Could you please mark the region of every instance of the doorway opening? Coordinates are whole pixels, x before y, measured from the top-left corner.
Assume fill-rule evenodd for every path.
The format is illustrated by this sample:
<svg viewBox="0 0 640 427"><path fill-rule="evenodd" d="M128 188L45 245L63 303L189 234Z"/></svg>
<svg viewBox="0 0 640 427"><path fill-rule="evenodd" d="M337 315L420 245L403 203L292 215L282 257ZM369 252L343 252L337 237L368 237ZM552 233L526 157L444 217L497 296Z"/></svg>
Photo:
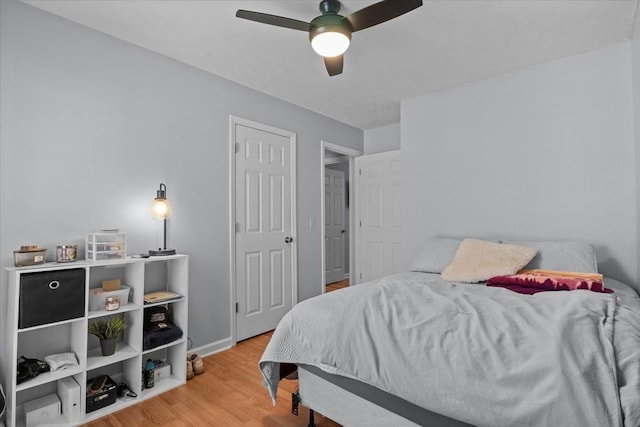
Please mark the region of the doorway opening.
<svg viewBox="0 0 640 427"><path fill-rule="evenodd" d="M321 293L339 289L356 283L356 262L358 250L357 245L356 209L355 160L362 152L322 140L321 149L321 184L322 188L321 195L322 268Z"/></svg>

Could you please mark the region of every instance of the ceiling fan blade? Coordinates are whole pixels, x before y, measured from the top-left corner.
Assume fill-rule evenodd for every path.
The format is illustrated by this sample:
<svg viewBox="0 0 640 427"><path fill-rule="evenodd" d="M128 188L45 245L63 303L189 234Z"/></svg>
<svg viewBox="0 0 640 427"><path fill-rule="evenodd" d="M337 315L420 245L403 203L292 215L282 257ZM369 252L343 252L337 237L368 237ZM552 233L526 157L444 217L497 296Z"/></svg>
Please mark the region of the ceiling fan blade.
<svg viewBox="0 0 640 427"><path fill-rule="evenodd" d="M422 0L384 0L355 12L346 17L353 26L353 32L362 30L384 22L402 15L419 7L423 4Z"/></svg>
<svg viewBox="0 0 640 427"><path fill-rule="evenodd" d="M310 31L310 24L306 22L290 18L282 17L280 16L245 10L237 10L236 17L245 19L261 23L297 30L306 31Z"/></svg>
<svg viewBox="0 0 640 427"><path fill-rule="evenodd" d="M344 62L343 55L332 57L324 57L324 62L329 76L334 76L343 73L343 64Z"/></svg>

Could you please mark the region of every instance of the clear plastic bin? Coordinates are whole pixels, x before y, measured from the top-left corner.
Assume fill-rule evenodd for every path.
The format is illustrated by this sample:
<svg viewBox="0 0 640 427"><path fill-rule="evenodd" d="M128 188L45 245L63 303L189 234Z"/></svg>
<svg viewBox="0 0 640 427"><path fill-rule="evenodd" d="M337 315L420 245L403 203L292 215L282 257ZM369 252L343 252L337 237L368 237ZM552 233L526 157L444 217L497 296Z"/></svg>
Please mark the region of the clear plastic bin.
<svg viewBox="0 0 640 427"><path fill-rule="evenodd" d="M126 233L117 231L112 232L100 232L90 233L87 235L85 251L86 259L90 261L96 261L118 259L126 258Z"/></svg>

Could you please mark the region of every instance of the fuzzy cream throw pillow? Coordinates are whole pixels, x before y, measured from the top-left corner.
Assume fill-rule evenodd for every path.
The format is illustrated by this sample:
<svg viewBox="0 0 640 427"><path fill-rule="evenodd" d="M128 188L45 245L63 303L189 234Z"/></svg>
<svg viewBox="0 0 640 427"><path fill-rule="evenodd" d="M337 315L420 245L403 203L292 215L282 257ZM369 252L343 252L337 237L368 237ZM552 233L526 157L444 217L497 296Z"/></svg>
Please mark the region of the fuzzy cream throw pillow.
<svg viewBox="0 0 640 427"><path fill-rule="evenodd" d="M445 280L450 281L472 283L485 281L494 276L511 275L516 273L530 262L537 253L536 249L527 247L472 239L465 239L460 244L453 260L444 270L440 276Z"/></svg>

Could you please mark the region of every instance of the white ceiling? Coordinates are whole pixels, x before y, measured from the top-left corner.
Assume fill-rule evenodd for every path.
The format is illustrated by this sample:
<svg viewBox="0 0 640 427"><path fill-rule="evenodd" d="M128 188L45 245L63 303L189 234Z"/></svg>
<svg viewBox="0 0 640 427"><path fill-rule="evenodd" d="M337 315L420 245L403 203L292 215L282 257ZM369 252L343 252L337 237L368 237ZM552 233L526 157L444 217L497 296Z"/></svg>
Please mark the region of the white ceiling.
<svg viewBox="0 0 640 427"><path fill-rule="evenodd" d="M29 4L228 79L362 129L369 129L400 121L400 100L582 52L630 39L638 2L625 0L552 1L538 0L508 1L443 1L424 0L424 6L398 18L354 34L351 46L345 55L344 73L338 76L328 77L320 56L313 52L304 32L270 26L236 18L235 11L240 8L290 17L308 22L320 13L317 0L280 1L156 0L24 0ZM347 15L376 1L344 0L342 14Z"/></svg>

